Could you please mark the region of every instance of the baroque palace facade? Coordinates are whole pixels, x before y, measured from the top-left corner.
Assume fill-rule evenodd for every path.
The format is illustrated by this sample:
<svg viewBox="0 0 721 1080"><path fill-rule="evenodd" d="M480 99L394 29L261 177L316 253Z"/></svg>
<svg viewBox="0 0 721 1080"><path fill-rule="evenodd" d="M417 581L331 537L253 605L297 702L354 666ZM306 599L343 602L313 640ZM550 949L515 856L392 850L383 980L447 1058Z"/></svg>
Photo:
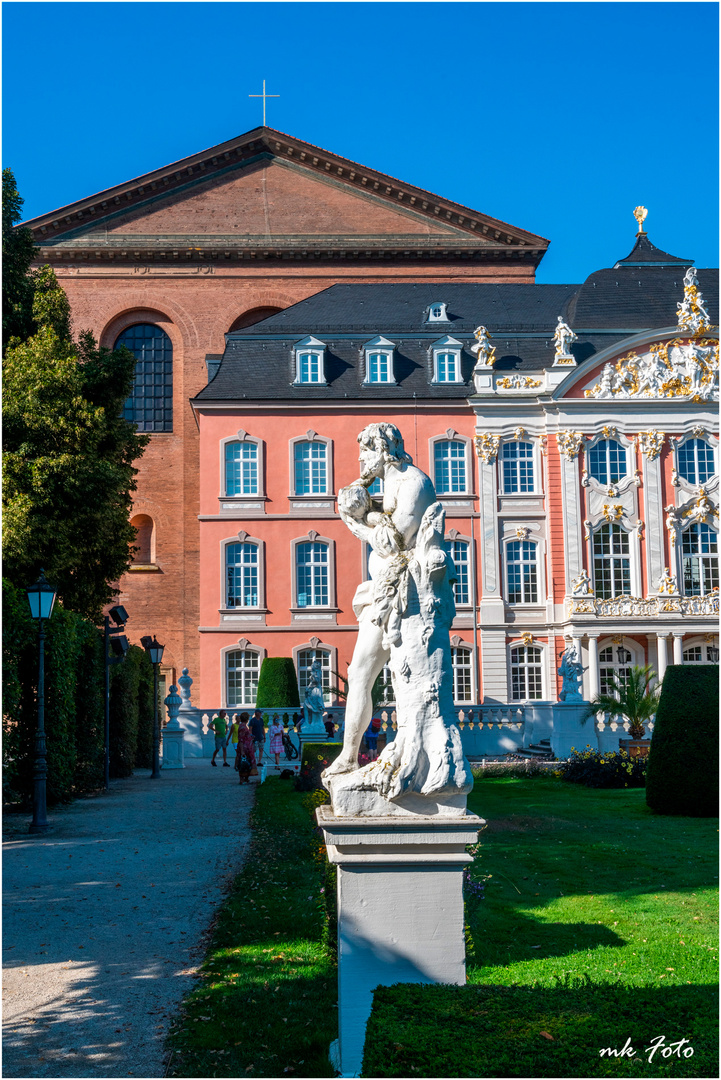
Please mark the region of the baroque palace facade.
<svg viewBox="0 0 721 1080"><path fill-rule="evenodd" d="M312 658L321 657L327 687L346 671L356 638L353 591L367 575L368 555L337 517L337 491L358 476L357 432L374 420L396 423L415 462L431 476L446 511L447 540L458 575L452 642L456 704L558 700L560 655L574 641L584 665L584 697L608 685L611 672L635 663L709 662L718 645L717 275L657 249L640 226L632 253L578 285L535 285L534 272L547 241L265 128L32 222L42 262L51 262L70 297L76 328L90 327L105 345L127 344L139 358L136 386L125 413L154 435L140 466L133 521L139 529L134 565L120 585L133 641L150 632L165 643L168 682L186 665L195 679L194 701L204 708L251 704L263 656L294 656L303 688Z"/></svg>

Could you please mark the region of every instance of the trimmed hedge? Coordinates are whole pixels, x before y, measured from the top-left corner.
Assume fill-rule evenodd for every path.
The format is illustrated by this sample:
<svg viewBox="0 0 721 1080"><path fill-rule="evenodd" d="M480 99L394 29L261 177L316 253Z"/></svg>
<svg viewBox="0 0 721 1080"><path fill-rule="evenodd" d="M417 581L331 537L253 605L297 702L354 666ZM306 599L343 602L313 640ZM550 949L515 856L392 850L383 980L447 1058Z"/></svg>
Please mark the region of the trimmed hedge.
<svg viewBox="0 0 721 1080"><path fill-rule="evenodd" d="M709 817L718 816L719 784L719 669L717 665L671 665L666 669L648 757L646 800L649 807L657 813Z"/></svg>
<svg viewBox="0 0 721 1080"><path fill-rule="evenodd" d="M300 704L298 684L293 658L283 657L266 657L262 662L256 696L256 709L267 709L298 708Z"/></svg>
<svg viewBox="0 0 721 1080"><path fill-rule="evenodd" d="M45 721L48 771L46 796L50 806L99 789L104 782L104 674L102 633L89 621L56 603L51 619L45 623ZM33 786L34 735L37 725L38 629L30 617L26 594L4 579L3 586L3 795L5 803L25 805L31 801ZM151 764L148 748L152 749L152 666L143 649L132 646L122 664L111 667L111 775L128 776L134 767Z"/></svg>
<svg viewBox="0 0 721 1080"><path fill-rule="evenodd" d="M704 1077L717 1074L717 996L715 988L703 986L643 987L575 980L567 979L552 988L536 986L464 986L404 984L376 988L366 1034L361 1077L584 1077L663 1076ZM663 1057L659 1051L650 1064L643 1051L664 1032L666 1045L682 1037L690 1040L694 1055L688 1058ZM634 1058L600 1055L603 1048L621 1049L628 1037L635 1052ZM673 1030L669 1032L669 1017L673 1017Z"/></svg>

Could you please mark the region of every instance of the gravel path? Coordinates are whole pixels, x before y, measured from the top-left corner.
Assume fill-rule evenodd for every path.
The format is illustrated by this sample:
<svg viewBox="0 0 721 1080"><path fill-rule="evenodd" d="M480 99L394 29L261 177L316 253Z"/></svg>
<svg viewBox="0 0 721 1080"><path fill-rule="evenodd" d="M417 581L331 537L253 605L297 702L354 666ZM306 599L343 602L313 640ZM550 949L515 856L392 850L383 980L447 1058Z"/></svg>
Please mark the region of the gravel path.
<svg viewBox="0 0 721 1080"><path fill-rule="evenodd" d="M255 785L239 786L234 769L210 768L208 760L197 760L152 782L146 769L129 779L112 781L109 792L52 811L47 835L29 836L26 818L6 818L3 869L4 1077L162 1077L165 1073L163 1039L181 1000L193 985L210 922L228 883L240 867L249 841L248 823Z"/></svg>

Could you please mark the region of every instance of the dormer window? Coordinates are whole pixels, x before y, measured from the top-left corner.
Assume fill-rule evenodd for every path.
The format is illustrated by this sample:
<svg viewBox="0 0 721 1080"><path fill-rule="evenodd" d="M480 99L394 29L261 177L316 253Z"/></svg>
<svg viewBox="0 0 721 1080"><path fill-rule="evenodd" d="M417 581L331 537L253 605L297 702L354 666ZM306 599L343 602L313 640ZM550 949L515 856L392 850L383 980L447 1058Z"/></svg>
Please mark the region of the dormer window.
<svg viewBox="0 0 721 1080"><path fill-rule="evenodd" d="M433 364L433 383L458 383L462 381L461 366L461 357L462 343L456 339L447 336L437 342L432 346Z"/></svg>
<svg viewBox="0 0 721 1080"><path fill-rule="evenodd" d="M317 384L326 385L325 368L325 343L311 336L298 343L294 348L296 371L295 383L305 385Z"/></svg>
<svg viewBox="0 0 721 1080"><path fill-rule="evenodd" d="M377 337L364 346L365 358L365 384L396 384L393 365L394 343L383 337Z"/></svg>
<svg viewBox="0 0 721 1080"><path fill-rule="evenodd" d="M446 311L447 305L445 302L433 302L428 309L427 323L448 322L448 316Z"/></svg>

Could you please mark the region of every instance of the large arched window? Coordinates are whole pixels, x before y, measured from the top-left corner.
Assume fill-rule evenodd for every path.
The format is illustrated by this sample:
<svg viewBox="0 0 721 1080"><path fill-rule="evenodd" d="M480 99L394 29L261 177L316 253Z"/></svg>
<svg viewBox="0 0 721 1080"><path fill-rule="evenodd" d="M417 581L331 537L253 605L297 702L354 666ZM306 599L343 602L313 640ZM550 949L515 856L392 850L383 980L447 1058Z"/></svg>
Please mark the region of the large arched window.
<svg viewBox="0 0 721 1080"><path fill-rule="evenodd" d="M254 706L256 701L258 681L260 666L260 654L254 650L244 649L226 653L226 699L228 708Z"/></svg>
<svg viewBox="0 0 721 1080"><path fill-rule="evenodd" d="M588 450L588 471L590 476L604 486L613 483L617 483L627 475L627 456L626 451L620 443L612 439L605 439L598 442Z"/></svg>
<svg viewBox="0 0 721 1080"><path fill-rule="evenodd" d="M330 678L331 674L330 659L330 650L309 648L300 650L297 654L298 680L301 703L308 685L312 662L316 659L321 660L323 694L325 705L330 704L331 700Z"/></svg>
<svg viewBox="0 0 721 1080"><path fill-rule="evenodd" d="M706 483L714 473L714 453L712 447L706 440L699 438L692 438L683 443L678 450L678 475L692 485L698 485Z"/></svg>
<svg viewBox="0 0 721 1080"><path fill-rule="evenodd" d="M437 495L459 493L465 493L467 489L466 472L466 442L455 440L439 440L434 443L434 475L435 487Z"/></svg>
<svg viewBox="0 0 721 1080"><path fill-rule="evenodd" d="M245 607L257 607L259 603L259 559L258 544L250 542L227 544L225 549L226 569L226 608Z"/></svg>
<svg viewBox="0 0 721 1080"><path fill-rule="evenodd" d="M330 601L329 584L329 544L318 541L297 544L295 548L297 603L297 607L317 607L328 606Z"/></svg>
<svg viewBox="0 0 721 1080"><path fill-rule="evenodd" d="M512 604L536 604L538 600L537 545L534 541L520 540L509 542L506 546L507 585L508 593L508 602Z"/></svg>
<svg viewBox="0 0 721 1080"><path fill-rule="evenodd" d="M686 595L707 595L719 586L718 564L718 534L705 523L695 523L682 533L682 552L684 591Z"/></svg>
<svg viewBox="0 0 721 1080"><path fill-rule="evenodd" d="M259 461L258 444L253 441L230 441L225 444L225 496L248 495L259 495Z"/></svg>
<svg viewBox="0 0 721 1080"><path fill-rule="evenodd" d="M534 491L533 448L531 442L513 441L502 445L502 468L503 494L525 493Z"/></svg>
<svg viewBox="0 0 721 1080"><path fill-rule="evenodd" d="M453 679L453 696L455 704L466 704L473 703L472 652L470 648L462 646L451 646L451 656Z"/></svg>
<svg viewBox="0 0 721 1080"><path fill-rule="evenodd" d="M328 494L327 444L321 440L295 442L293 450L294 464L294 492L295 496L308 495Z"/></svg>
<svg viewBox="0 0 721 1080"><path fill-rule="evenodd" d="M630 566L629 535L620 525L609 523L594 530L593 539L594 588L597 599L608 599L630 594Z"/></svg>
<svg viewBox="0 0 721 1080"><path fill-rule="evenodd" d="M173 353L171 340L159 326L152 324L138 324L125 329L116 340L115 347L125 346L135 355L137 360L132 393L125 403L123 414L124 418L136 424L139 431L158 432L172 432L172 365Z"/></svg>
<svg viewBox="0 0 721 1080"><path fill-rule="evenodd" d="M530 645L520 645L510 649L511 689L511 701L538 700L542 698L542 650L538 647Z"/></svg>

